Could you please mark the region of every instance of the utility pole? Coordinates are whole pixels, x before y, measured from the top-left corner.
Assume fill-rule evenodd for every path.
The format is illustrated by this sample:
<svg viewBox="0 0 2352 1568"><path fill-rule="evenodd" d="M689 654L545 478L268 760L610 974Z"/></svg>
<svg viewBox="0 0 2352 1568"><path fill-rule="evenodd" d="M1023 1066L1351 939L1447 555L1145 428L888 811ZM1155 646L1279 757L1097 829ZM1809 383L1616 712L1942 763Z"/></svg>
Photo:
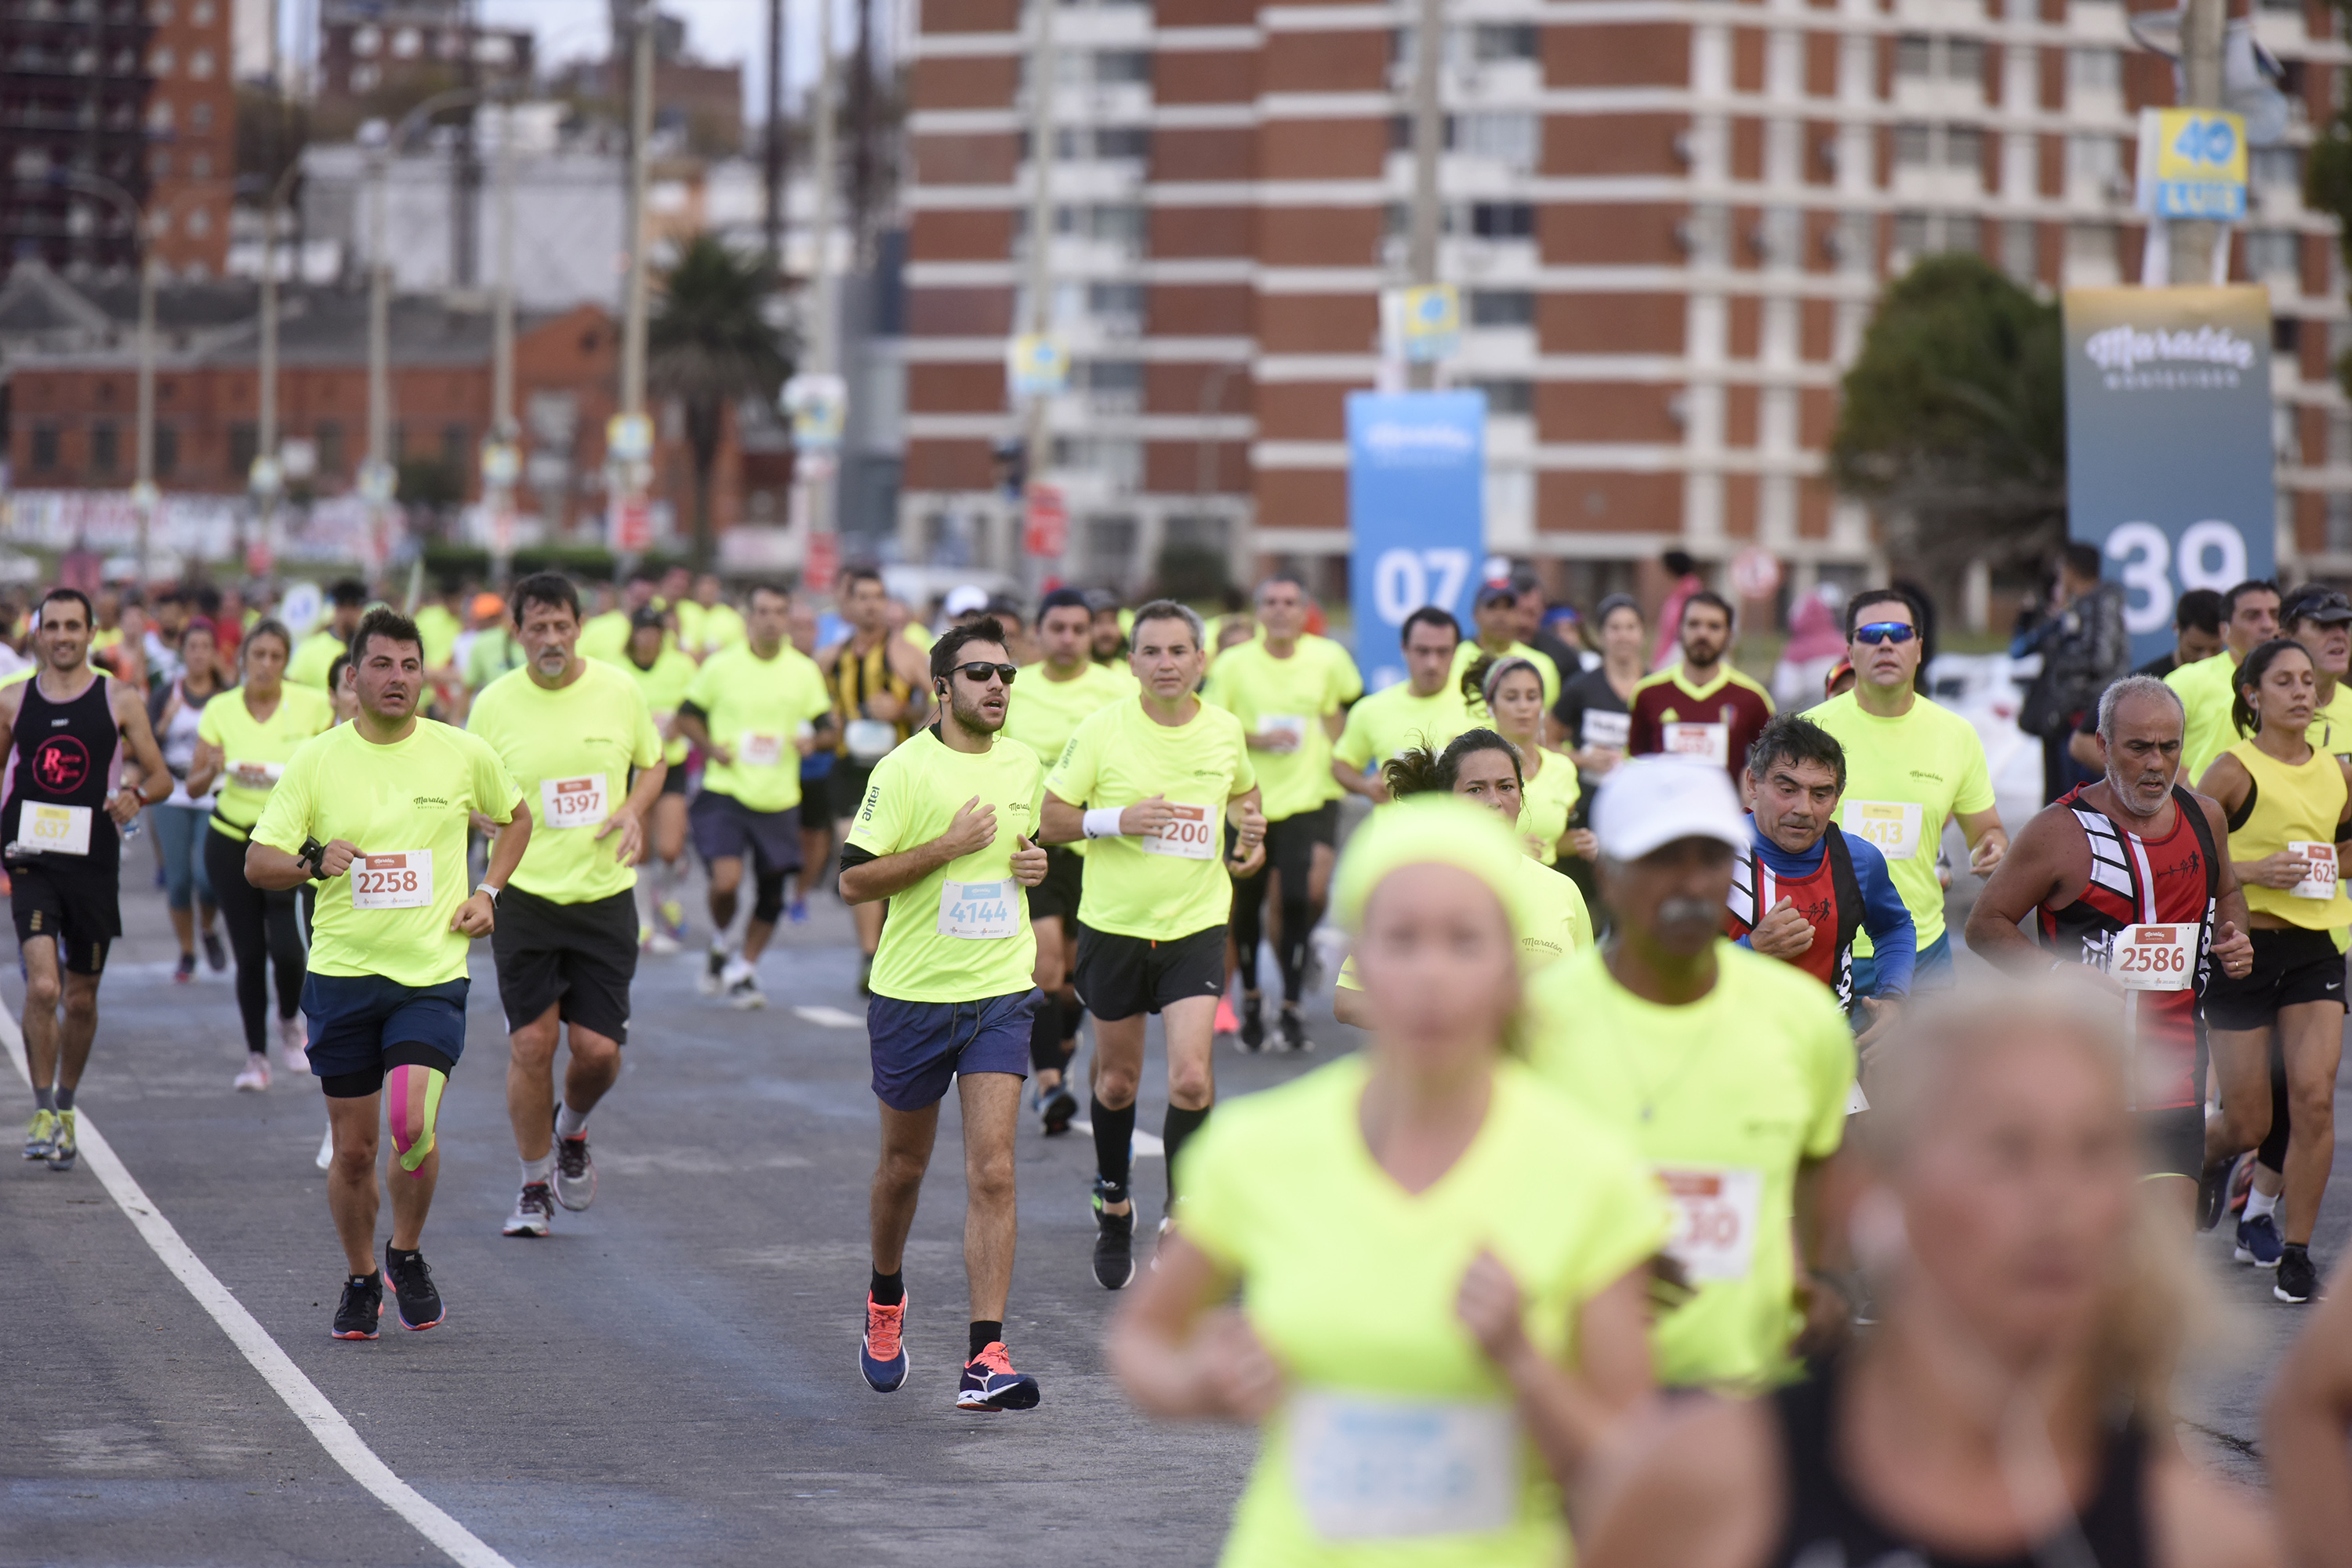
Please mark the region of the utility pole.
<svg viewBox="0 0 2352 1568"><path fill-rule="evenodd" d="M391 463L388 309L389 267L385 186L387 183L391 137L387 136L385 144L378 149L370 195L372 243L371 249L368 345L369 362L367 429L368 462L373 465Z"/></svg>
<svg viewBox="0 0 2352 1568"><path fill-rule="evenodd" d="M514 351L513 240L514 216L513 144L516 133L516 107L510 98L501 104L494 176L498 227L493 307L494 384L490 427L495 439L510 443L517 428L514 408Z"/></svg>
<svg viewBox="0 0 2352 1568"><path fill-rule="evenodd" d="M1042 337L1051 330L1053 289L1051 261L1055 223L1052 173L1056 155L1055 104L1057 68L1053 24L1059 0L1028 0L1034 23L1028 69L1031 100L1030 151L1031 182L1026 277L1028 332ZM1006 542L1009 560L1018 563L1024 558L1023 516L1028 491L1042 483L1052 455L1048 415L1050 399L1044 395L1032 395L1025 411L1025 493L1015 500Z"/></svg>
<svg viewBox="0 0 2352 1568"><path fill-rule="evenodd" d="M454 289L471 289L478 280L478 212L482 171L472 114L457 125L453 159L450 284ZM459 84L462 90L479 91L480 68L477 58L479 35L478 12L475 0L462 0L460 36L465 52L459 66Z"/></svg>
<svg viewBox="0 0 2352 1568"><path fill-rule="evenodd" d="M2185 108L2219 108L2222 106L2222 63L2228 0L2185 0L2180 20L2181 79ZM2227 245L2227 228L2213 221L2169 220L2170 281L2177 285L2206 285L2212 281L2216 264L2215 247Z"/></svg>
<svg viewBox="0 0 2352 1568"><path fill-rule="evenodd" d="M1442 220L1440 174L1444 138L1444 121L1441 87L1446 39L1444 0L1419 0L1412 90L1413 193L1411 223L1409 265L1413 284L1425 287L1437 283ZM1435 385L1435 364L1428 360L1409 364L1409 385L1424 391Z"/></svg>
<svg viewBox="0 0 2352 1568"><path fill-rule="evenodd" d="M157 264L152 247L152 236L142 222L136 230L140 243L140 342L136 396L136 480L132 492L137 525L137 563L140 584L143 588L151 577L152 518L160 499L154 482L156 307L155 302Z"/></svg>
<svg viewBox="0 0 2352 1568"><path fill-rule="evenodd" d="M782 0L767 0L768 44L766 93L766 126L763 151L763 233L766 256L772 277L780 282L784 273L786 130L783 119L784 26Z"/></svg>
<svg viewBox="0 0 2352 1568"><path fill-rule="evenodd" d="M653 117L655 32L657 19L654 0L639 0L635 14L632 77L629 261L624 326L621 398L624 415L642 415L646 407L646 327L649 280L646 212L650 141Z"/></svg>
<svg viewBox="0 0 2352 1568"><path fill-rule="evenodd" d="M815 247L813 338L815 372L827 376L839 374L836 286L831 234L837 181L835 139L835 57L831 3L821 0L817 7L817 47L819 67L814 91L812 165L814 191L813 223ZM810 535L835 532L834 476L820 463L817 475L808 481L808 513Z"/></svg>
<svg viewBox="0 0 2352 1568"><path fill-rule="evenodd" d="M875 158L874 66L872 44L873 0L856 0L856 36L848 104L852 141L850 183L850 233L853 268L863 268L866 255L874 199Z"/></svg>

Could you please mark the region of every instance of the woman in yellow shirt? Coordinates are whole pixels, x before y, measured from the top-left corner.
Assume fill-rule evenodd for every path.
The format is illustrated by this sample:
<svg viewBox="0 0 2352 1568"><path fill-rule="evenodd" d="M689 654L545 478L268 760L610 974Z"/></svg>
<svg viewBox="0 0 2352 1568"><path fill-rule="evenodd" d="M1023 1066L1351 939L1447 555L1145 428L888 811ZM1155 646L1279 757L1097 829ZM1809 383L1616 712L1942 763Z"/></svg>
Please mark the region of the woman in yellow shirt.
<svg viewBox="0 0 2352 1568"><path fill-rule="evenodd" d="M1515 656L1496 659L1483 658L1464 672L1465 697L1484 704L1494 721L1494 728L1518 751L1521 771L1521 816L1517 826L1528 842L1529 853L1544 866L1555 866L1561 852L1578 853L1569 825L1581 793L1576 769L1567 757L1540 744L1546 710L1540 672L1531 660Z"/></svg>
<svg viewBox="0 0 2352 1568"><path fill-rule="evenodd" d="M1363 979L1381 1025L1365 1050L1291 1082L1224 1106L1182 1153L1173 1227L1111 1329L1108 1360L1129 1395L1152 1415L1258 1423L1261 1452L1222 1555L1224 1564L1559 1564L1569 1549L1562 1494L1573 1495L1596 1448L1651 1389L1644 1321L1646 1264L1666 1233L1664 1203L1630 1146L1535 1078L1515 1057L1522 999L1518 935L1531 922L1515 833L1491 815L1441 798L1387 807L1358 832L1339 868L1333 907L1359 940Z"/></svg>
<svg viewBox="0 0 2352 1568"><path fill-rule="evenodd" d="M2239 1259L2277 1268L2273 1294L2290 1304L2310 1300L2317 1276L2307 1247L2333 1162L2333 1103L2345 1016L2345 959L2334 935L2352 923L2336 858L2352 810L2352 766L2311 744L2305 733L2316 710L2316 671L2312 657L2298 642L2278 637L2255 648L2235 674L2232 717L2241 740L2214 760L2197 786L2223 808L2230 829L2228 851L2250 908L2254 965L2243 980L2213 973L2203 998L2213 1068L2222 1100L2221 1114L2208 1121L2200 1218L2208 1228L2217 1222L2235 1158L2246 1149L2262 1145L2262 1160L2240 1235ZM2285 1068L2288 1127L2274 1126L2269 1062L2274 1029ZM2277 1232L2263 1235L2275 1203Z"/></svg>

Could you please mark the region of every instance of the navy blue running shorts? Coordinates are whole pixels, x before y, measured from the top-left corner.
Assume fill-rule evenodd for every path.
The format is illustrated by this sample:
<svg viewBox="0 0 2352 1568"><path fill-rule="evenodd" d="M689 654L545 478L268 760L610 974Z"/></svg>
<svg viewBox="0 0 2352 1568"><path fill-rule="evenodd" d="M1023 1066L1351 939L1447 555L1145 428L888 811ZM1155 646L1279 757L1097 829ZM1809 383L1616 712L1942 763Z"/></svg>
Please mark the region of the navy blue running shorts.
<svg viewBox="0 0 2352 1568"><path fill-rule="evenodd" d="M952 1079L961 1073L1003 1072L1025 1079L1029 1070L1034 988L978 1001L945 1003L903 1001L876 994L869 998L868 1023L875 1095L896 1111L915 1112L934 1105L944 1096Z"/></svg>
<svg viewBox="0 0 2352 1568"><path fill-rule="evenodd" d="M311 972L305 979L301 1005L309 1025L308 1063L329 1096L361 1099L380 1089L386 1070L405 1061L435 1066L447 1073L464 1049L468 981L465 976L427 987L411 987L378 975L336 976Z"/></svg>

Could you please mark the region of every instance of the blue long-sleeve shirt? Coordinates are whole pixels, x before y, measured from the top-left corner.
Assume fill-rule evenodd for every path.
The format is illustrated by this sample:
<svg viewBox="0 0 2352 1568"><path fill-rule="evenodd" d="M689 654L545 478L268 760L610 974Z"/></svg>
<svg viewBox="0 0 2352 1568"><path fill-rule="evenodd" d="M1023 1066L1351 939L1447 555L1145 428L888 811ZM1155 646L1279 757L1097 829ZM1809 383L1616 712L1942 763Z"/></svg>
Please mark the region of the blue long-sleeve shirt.
<svg viewBox="0 0 2352 1568"><path fill-rule="evenodd" d="M1874 944L1874 996L1908 995L1916 966L1916 942L1915 923L1893 881L1882 851L1855 835L1844 836L1864 901L1863 928ZM1819 872L1827 848L1819 841L1807 854L1794 855L1781 849L1762 835L1752 815L1748 818L1752 852L1779 879L1802 880ZM1749 938L1742 935L1739 944L1753 947Z"/></svg>

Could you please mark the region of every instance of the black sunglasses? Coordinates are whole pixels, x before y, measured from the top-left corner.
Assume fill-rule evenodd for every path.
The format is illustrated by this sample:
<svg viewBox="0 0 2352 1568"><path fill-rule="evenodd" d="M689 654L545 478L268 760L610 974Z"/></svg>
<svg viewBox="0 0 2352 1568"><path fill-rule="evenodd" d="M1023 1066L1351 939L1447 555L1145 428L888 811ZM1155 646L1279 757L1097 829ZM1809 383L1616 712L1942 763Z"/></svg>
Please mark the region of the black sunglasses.
<svg viewBox="0 0 2352 1568"><path fill-rule="evenodd" d="M974 661L954 667L956 673L975 683L984 683L992 673L1008 687L1013 684L1018 672L1018 667L1009 663L1000 664L982 661Z"/></svg>

